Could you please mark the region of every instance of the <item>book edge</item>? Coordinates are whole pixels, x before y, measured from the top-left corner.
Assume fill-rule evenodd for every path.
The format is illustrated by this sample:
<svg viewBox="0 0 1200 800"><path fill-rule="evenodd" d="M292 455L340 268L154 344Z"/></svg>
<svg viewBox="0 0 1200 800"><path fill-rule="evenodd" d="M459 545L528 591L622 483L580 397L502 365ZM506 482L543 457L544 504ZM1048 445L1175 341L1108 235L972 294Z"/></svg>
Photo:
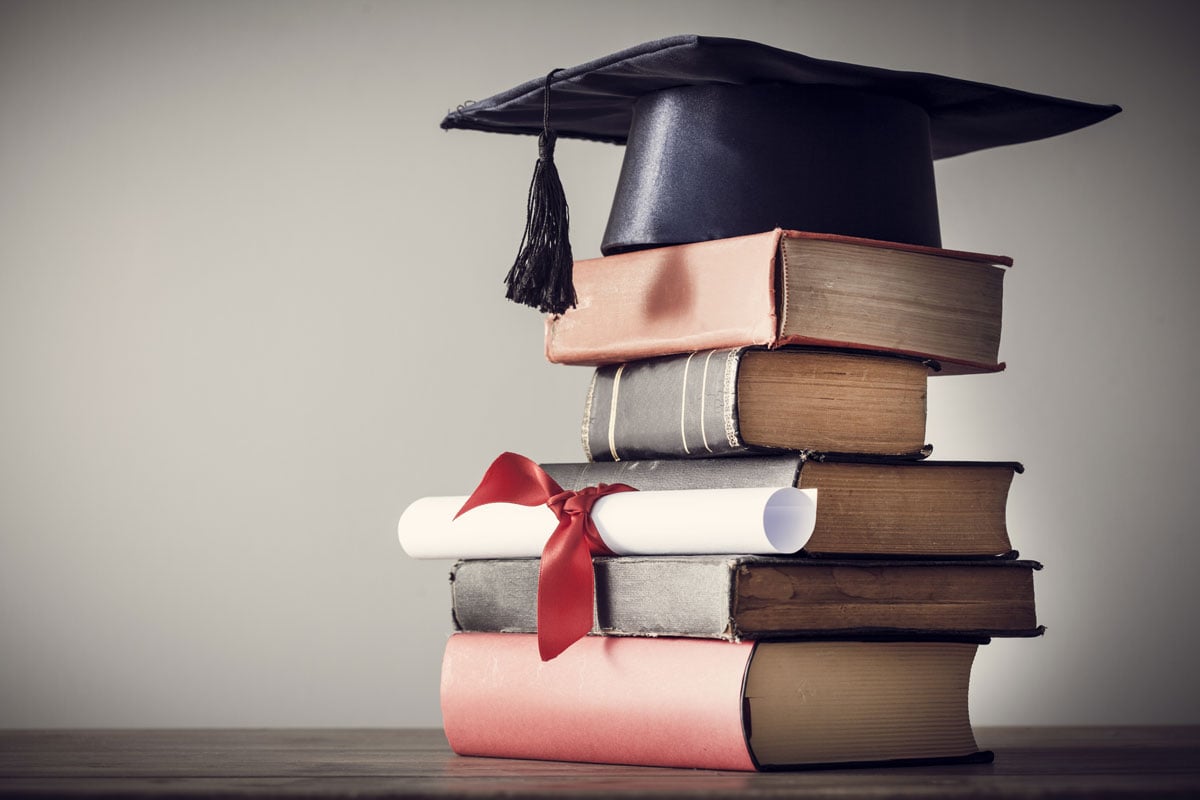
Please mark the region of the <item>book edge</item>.
<svg viewBox="0 0 1200 800"><path fill-rule="evenodd" d="M1009 256L931 246L887 241L837 234L803 231L791 229L781 229L782 236L786 238L819 240L923 254L940 257L957 259L1008 267L1013 266L1013 259Z"/></svg>

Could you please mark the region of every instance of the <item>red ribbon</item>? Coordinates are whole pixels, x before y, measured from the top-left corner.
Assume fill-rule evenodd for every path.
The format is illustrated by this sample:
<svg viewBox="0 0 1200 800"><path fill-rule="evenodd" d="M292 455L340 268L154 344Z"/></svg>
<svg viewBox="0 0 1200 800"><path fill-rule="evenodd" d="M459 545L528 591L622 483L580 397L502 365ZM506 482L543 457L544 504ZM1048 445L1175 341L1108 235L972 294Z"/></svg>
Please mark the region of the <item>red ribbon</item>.
<svg viewBox="0 0 1200 800"><path fill-rule="evenodd" d="M537 600L537 621L539 653L543 662L552 659L592 630L595 588L592 555L614 555L601 538L589 513L597 499L609 494L636 490L626 484L602 484L577 491L564 490L531 459L506 451L495 459L476 488L454 518L477 506L499 502L528 506L547 505L556 515L558 524L543 548L540 565Z"/></svg>

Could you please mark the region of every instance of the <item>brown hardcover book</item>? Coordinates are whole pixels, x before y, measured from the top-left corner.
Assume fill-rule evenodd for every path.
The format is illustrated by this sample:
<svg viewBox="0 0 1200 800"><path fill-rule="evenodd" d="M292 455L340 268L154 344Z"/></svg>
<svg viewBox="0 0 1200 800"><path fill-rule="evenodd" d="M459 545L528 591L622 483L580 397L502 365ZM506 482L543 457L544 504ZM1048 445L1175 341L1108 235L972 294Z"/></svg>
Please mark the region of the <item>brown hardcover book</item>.
<svg viewBox="0 0 1200 800"><path fill-rule="evenodd" d="M882 350L938 360L946 373L998 371L1004 268L1013 262L1007 257L822 234L777 230L755 235L651 249L576 262L573 270L578 306L546 320L547 359L556 363L598 365L701 350L754 345L772 347L799 344Z"/></svg>
<svg viewBox="0 0 1200 800"><path fill-rule="evenodd" d="M645 458L702 458L745 454L764 449L920 457L928 452L924 444L928 363L909 358L831 350L792 348L776 350L736 348L651 359L597 368L587 397L582 431L584 451L588 460L599 461Z"/></svg>
<svg viewBox="0 0 1200 800"><path fill-rule="evenodd" d="M867 460L814 460L796 452L780 455L743 457L734 459L675 459L543 464L543 468L564 488L574 490L602 483L624 483L641 490L734 488L791 485L818 490L816 526L804 550L811 555L992 556L1011 554L1012 547L1006 524L1007 499L1014 475L1024 469L1017 462Z"/></svg>
<svg viewBox="0 0 1200 800"><path fill-rule="evenodd" d="M674 636L737 640L822 635L949 633L984 636L1029 636L1041 633L1036 618L1033 573L1041 565L1033 561L1000 559L958 560L866 560L731 555L725 556L615 557L594 559L596 611L594 633L615 636ZM451 575L453 619L457 630L482 632L535 632L539 559L487 559L458 561Z"/></svg>

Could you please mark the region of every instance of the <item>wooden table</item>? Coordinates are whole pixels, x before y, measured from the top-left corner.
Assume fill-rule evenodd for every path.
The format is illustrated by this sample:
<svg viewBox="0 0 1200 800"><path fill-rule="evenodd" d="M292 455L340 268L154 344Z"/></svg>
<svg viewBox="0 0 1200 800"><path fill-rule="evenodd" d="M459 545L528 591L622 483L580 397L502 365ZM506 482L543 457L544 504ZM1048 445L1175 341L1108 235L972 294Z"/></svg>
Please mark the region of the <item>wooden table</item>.
<svg viewBox="0 0 1200 800"><path fill-rule="evenodd" d="M367 798L402 797L607 797L618 794L631 798L803 798L1200 797L1200 727L1158 728L979 728L979 745L996 751L993 765L765 773L761 774L472 758L453 756L439 730L234 730L0 731L0 796L242 797Z"/></svg>

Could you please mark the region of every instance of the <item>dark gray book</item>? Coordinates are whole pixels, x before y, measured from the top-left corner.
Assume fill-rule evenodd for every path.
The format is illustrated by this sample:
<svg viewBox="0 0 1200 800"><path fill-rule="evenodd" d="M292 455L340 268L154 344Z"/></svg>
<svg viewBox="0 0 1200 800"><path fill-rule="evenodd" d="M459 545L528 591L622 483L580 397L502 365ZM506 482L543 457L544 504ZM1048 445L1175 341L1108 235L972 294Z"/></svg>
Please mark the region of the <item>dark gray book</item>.
<svg viewBox="0 0 1200 800"><path fill-rule="evenodd" d="M921 458L925 453L926 381L932 367L929 362L882 354L806 348L733 348L662 357L597 368L586 399L582 431L584 452L589 461L670 458L708 458L777 450L864 454Z"/></svg>
<svg viewBox="0 0 1200 800"><path fill-rule="evenodd" d="M732 555L728 556L622 557L595 558L596 604L594 633L619 636L677 636L738 640L820 635L838 635L942 633L977 636L1030 636L1042 632L1036 620L1032 574L1041 565L1031 561L992 559L946 561L888 560L846 560ZM458 561L451 574L453 619L456 630L468 632L535 632L539 560L535 558Z"/></svg>
<svg viewBox="0 0 1200 800"><path fill-rule="evenodd" d="M601 483L624 483L640 490L664 490L714 488L747 488L795 485L806 458L804 453L790 452L785 454L750 456L734 459L711 460L705 459L657 459L541 464L542 468L564 489L577 490Z"/></svg>
<svg viewBox="0 0 1200 800"><path fill-rule="evenodd" d="M1013 554L1006 521L1007 499L1014 475L1024 468L1017 462L945 461L862 458L855 459L811 458L795 452L779 455L715 459L669 459L543 464L543 468L565 489L576 490L602 483L624 483L640 490L705 489L794 486L818 491L816 526L803 550L810 555L851 555L929 557L975 557Z"/></svg>

